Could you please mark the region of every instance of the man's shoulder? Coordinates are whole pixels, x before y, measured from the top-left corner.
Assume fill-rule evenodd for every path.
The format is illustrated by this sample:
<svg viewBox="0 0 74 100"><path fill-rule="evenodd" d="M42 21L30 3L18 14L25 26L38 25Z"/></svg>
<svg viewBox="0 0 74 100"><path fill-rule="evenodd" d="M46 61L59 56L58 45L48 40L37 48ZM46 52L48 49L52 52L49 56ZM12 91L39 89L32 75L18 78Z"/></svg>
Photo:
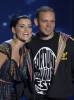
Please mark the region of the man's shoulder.
<svg viewBox="0 0 74 100"><path fill-rule="evenodd" d="M70 36L70 40L74 42L74 38Z"/></svg>
<svg viewBox="0 0 74 100"><path fill-rule="evenodd" d="M32 33L31 39L35 38L36 36L36 34L34 33Z"/></svg>
<svg viewBox="0 0 74 100"><path fill-rule="evenodd" d="M71 35L60 31L56 31L57 34L58 32L60 36L61 35L64 39L64 37L69 37L67 38L71 41L74 41L74 39Z"/></svg>
<svg viewBox="0 0 74 100"><path fill-rule="evenodd" d="M38 31L37 33L32 33L32 35L31 40L35 40L38 35Z"/></svg>

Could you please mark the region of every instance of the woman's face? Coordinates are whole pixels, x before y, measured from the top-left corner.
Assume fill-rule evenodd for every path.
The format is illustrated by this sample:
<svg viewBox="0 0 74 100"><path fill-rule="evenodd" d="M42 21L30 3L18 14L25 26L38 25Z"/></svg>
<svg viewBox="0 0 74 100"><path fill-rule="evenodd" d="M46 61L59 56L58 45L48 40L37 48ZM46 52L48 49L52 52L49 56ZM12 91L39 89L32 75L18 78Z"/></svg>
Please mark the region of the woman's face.
<svg viewBox="0 0 74 100"><path fill-rule="evenodd" d="M25 18L21 18L18 22L15 28L14 29L14 33L16 34L16 38L21 41L23 41L27 40L31 37L32 33L32 23L30 19Z"/></svg>

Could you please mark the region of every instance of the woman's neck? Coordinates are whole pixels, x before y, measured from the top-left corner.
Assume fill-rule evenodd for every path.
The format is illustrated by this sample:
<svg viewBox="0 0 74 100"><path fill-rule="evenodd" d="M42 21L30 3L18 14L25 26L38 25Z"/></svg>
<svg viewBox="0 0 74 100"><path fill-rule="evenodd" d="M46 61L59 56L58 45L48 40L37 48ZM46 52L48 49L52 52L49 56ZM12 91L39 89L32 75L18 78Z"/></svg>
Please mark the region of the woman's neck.
<svg viewBox="0 0 74 100"><path fill-rule="evenodd" d="M13 39L10 41L11 46L14 48L18 49L22 48L25 43L26 42L24 42L17 40L16 39L16 44Z"/></svg>

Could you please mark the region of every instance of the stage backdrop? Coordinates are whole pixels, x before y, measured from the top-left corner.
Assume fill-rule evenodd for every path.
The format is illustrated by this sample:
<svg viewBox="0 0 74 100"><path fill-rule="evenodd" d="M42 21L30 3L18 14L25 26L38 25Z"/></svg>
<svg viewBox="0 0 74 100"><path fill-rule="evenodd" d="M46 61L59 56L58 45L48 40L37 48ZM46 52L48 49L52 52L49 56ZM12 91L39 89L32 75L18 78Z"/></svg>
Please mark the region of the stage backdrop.
<svg viewBox="0 0 74 100"><path fill-rule="evenodd" d="M59 30L66 33L73 35L72 30L72 0L0 0L0 43L8 39L12 38L12 32L11 34L9 23L10 25L10 21L13 15L16 14L20 13L29 15L31 17L33 24L33 31L35 34L38 30L36 26L35 26L33 21L35 17L36 9L40 7L41 6L46 6L46 5L51 7L55 10L56 16L56 28L54 29Z"/></svg>

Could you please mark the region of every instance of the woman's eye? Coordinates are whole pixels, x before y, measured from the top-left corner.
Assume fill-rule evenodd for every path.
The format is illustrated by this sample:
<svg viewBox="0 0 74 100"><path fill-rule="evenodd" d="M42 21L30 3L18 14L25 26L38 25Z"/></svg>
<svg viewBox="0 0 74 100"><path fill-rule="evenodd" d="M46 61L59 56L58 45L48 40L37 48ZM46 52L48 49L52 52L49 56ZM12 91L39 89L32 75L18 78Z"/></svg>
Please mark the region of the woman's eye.
<svg viewBox="0 0 74 100"><path fill-rule="evenodd" d="M20 27L23 28L25 27L21 25Z"/></svg>
<svg viewBox="0 0 74 100"><path fill-rule="evenodd" d="M28 28L32 28L32 26L28 26Z"/></svg>
<svg viewBox="0 0 74 100"><path fill-rule="evenodd" d="M24 26L26 25L20 25L21 28L32 28L32 25Z"/></svg>

